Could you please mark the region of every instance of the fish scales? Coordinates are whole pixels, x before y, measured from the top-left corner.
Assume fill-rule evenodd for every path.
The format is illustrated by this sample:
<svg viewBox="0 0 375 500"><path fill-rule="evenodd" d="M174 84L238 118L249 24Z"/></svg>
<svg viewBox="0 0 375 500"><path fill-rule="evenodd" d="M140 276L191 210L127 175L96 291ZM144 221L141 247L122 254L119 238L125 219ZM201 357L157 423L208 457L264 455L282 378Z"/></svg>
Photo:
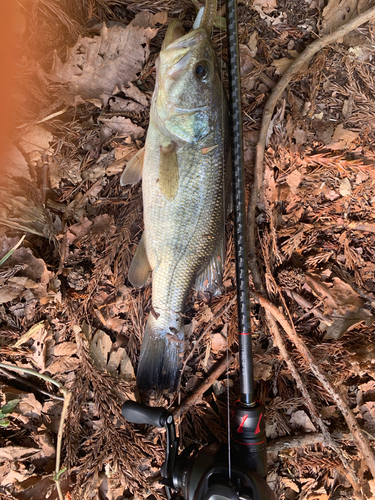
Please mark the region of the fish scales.
<svg viewBox="0 0 375 500"><path fill-rule="evenodd" d="M157 64L157 78L151 106L150 121L145 147L142 178L142 188L144 211L144 244L149 267L152 271L152 309L149 315L144 335L137 375L138 386L142 390L153 388L176 390L184 342L184 310L186 298L198 274L207 267L222 243L224 235L225 192L230 184L226 167L228 151L228 120L226 98L220 78L216 57L207 32L200 27L167 46L160 54Z"/></svg>

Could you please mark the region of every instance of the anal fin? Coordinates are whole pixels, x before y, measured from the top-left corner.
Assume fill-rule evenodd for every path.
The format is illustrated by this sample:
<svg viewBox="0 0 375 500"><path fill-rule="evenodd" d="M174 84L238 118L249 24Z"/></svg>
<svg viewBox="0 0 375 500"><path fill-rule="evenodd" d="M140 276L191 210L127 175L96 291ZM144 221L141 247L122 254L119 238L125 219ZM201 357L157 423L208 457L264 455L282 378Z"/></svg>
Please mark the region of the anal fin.
<svg viewBox="0 0 375 500"><path fill-rule="evenodd" d="M136 287L143 287L146 283L148 278L151 271L150 265L148 261L145 245L145 238L143 233L138 245L134 256L128 271L128 278L132 285Z"/></svg>
<svg viewBox="0 0 375 500"><path fill-rule="evenodd" d="M137 183L141 180L142 176L145 148L142 148L129 160L121 176L120 180L120 184L123 186L129 185L133 185Z"/></svg>
<svg viewBox="0 0 375 500"><path fill-rule="evenodd" d="M224 264L224 238L222 238L215 249L207 266L201 270L197 275L195 283L195 290L202 292L210 292L214 296L219 296L221 292L223 278Z"/></svg>

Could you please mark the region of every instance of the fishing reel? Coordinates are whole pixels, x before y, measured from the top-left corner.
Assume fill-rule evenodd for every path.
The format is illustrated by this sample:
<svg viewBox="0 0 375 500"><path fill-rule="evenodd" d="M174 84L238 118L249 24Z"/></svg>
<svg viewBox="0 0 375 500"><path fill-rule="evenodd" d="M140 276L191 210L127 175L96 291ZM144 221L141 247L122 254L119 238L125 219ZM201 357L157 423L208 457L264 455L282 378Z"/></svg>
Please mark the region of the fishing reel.
<svg viewBox="0 0 375 500"><path fill-rule="evenodd" d="M132 401L127 401L122 408L122 413L125 419L133 423L148 424L158 427L165 427L167 439L166 459L161 469L162 482L166 489L168 500L275 500L274 494L265 481L266 471L266 443L263 407L257 403L249 406L237 401L231 417L231 441L230 446L216 442L197 451L193 445L188 447L179 455L173 415L164 408L147 407Z"/></svg>

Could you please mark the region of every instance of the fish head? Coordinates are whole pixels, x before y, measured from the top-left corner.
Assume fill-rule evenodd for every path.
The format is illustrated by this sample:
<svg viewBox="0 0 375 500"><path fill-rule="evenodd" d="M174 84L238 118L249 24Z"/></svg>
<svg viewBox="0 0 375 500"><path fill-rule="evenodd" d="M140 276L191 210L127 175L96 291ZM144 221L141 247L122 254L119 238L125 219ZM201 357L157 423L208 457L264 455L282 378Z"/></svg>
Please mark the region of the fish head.
<svg viewBox="0 0 375 500"><path fill-rule="evenodd" d="M206 136L212 128L213 123L217 118L215 110L221 106L218 100L223 99L223 94L216 55L206 30L202 28L198 28L170 44L161 52L156 65L157 77L153 101L154 115L157 124L172 140L194 143Z"/></svg>

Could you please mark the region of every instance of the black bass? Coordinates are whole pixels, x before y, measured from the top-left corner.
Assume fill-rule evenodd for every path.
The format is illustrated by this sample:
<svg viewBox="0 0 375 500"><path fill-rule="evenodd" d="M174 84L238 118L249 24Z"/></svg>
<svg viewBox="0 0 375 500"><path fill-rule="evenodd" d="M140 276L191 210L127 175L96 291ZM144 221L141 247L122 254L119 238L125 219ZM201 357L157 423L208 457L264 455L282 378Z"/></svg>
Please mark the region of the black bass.
<svg viewBox="0 0 375 500"><path fill-rule="evenodd" d="M156 66L156 83L151 105L150 120L145 146L127 166L120 181L123 185L136 182L142 175L142 186L144 213L144 232L129 270L129 281L136 286L144 286L152 271L152 306L144 334L137 374L138 387L142 390L154 388L176 390L184 348L184 310L186 298L192 285L201 290L210 290L213 294L220 290L224 256L224 231L226 196L230 182L226 168L229 148L227 103L220 77L217 59L210 40L213 18L216 11L216 0L205 7L199 28L183 36L182 25L174 20L169 27Z"/></svg>

